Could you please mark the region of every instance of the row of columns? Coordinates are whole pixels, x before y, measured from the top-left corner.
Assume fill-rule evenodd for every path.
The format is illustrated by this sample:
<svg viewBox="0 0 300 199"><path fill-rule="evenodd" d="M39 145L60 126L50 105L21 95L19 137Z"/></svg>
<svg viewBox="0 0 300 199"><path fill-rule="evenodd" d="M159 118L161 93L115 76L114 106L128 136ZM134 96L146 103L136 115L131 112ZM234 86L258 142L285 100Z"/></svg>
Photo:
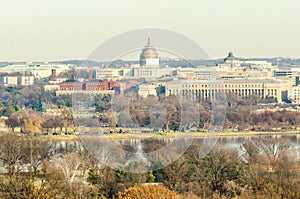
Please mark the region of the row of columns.
<svg viewBox="0 0 300 199"><path fill-rule="evenodd" d="M226 94L230 93L234 94L238 97L242 98L243 99L249 98L250 96L255 95L261 98L265 98L266 96L270 96L277 97L277 90L275 89L268 89L267 93L265 89L260 89L254 88L256 89L184 89L180 90L174 89L170 89L168 95L176 95L176 96L180 95L184 97L186 97L190 99L216 99L218 95L218 92L225 92Z"/></svg>

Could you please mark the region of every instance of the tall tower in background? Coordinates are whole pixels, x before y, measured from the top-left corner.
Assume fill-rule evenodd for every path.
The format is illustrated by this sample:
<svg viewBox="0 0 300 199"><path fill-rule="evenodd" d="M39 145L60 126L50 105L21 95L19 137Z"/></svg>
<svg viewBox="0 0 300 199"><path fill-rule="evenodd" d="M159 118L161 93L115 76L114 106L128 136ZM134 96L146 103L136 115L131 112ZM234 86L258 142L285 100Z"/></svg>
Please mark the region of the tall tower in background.
<svg viewBox="0 0 300 199"><path fill-rule="evenodd" d="M51 79L52 81L56 80L56 69L52 69L51 72Z"/></svg>

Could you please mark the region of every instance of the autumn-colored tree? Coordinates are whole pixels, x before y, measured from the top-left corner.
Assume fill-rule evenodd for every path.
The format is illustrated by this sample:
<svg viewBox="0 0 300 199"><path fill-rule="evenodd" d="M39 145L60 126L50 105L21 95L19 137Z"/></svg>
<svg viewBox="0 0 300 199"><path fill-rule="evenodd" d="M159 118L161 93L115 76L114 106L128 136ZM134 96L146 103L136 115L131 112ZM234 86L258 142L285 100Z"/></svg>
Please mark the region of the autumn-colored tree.
<svg viewBox="0 0 300 199"><path fill-rule="evenodd" d="M21 127L21 133L32 134L37 133L41 133L42 127L44 120L40 115L36 113L31 110L22 109L12 114L6 124L10 126L13 130L14 132L15 127Z"/></svg>
<svg viewBox="0 0 300 199"><path fill-rule="evenodd" d="M28 115L24 117L22 122L23 124L23 132L28 134L41 133L42 128L41 126L44 121L42 117L36 113L30 111Z"/></svg>
<svg viewBox="0 0 300 199"><path fill-rule="evenodd" d="M156 185L144 185L146 186L136 187L132 187L128 189L121 193L119 193L117 199L138 199L142 198L153 199L158 199L156 198L163 199L179 199L179 195L177 193L170 190L162 186Z"/></svg>

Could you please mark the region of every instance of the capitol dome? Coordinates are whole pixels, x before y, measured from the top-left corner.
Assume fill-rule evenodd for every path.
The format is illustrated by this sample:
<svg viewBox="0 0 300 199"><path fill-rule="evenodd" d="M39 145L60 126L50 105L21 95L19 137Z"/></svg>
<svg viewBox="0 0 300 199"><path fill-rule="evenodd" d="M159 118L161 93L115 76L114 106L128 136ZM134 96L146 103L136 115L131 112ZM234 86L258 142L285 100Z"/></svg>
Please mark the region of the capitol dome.
<svg viewBox="0 0 300 199"><path fill-rule="evenodd" d="M147 44L142 50L140 54L140 65L142 66L146 65L146 60L149 59L158 59L158 54L155 48L154 47L150 45L150 38L148 38L148 40Z"/></svg>

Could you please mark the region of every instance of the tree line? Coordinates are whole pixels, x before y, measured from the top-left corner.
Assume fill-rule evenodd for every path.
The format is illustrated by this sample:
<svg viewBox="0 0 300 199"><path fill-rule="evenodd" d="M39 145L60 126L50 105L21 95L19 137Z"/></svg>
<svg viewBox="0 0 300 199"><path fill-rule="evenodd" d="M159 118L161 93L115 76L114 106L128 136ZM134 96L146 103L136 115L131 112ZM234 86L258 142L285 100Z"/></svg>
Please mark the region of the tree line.
<svg viewBox="0 0 300 199"><path fill-rule="evenodd" d="M9 117L4 123L14 132L17 127L23 133L41 133L74 132L76 127L81 125L89 127L99 127L101 123L106 123L111 128L133 128L148 127L154 129L160 129L167 132L172 131L184 131L191 128L203 130L207 130L210 124L213 106L208 100L200 103L194 103L187 100L183 100L179 102L177 97L173 96L166 97L162 96L158 97L150 96L143 98L134 97L130 100L120 97L113 98L114 104L111 103L112 99L108 96L95 96L95 112L89 117L79 117L73 118L73 108L63 105L58 108L53 110L57 112L56 114L38 112L31 109L21 109L17 106L0 107L0 113ZM231 131L236 130L271 130L296 129L300 121L300 112L281 109L283 110L265 110L257 105L250 106L235 104L231 102L231 106L227 106L226 117L223 129Z"/></svg>
<svg viewBox="0 0 300 199"><path fill-rule="evenodd" d="M60 132L61 133L70 131L75 129L74 124L73 117L72 113L70 109L66 107L60 109L56 115L44 114L39 113L29 109L22 109L12 113L5 121L5 124L10 128L13 133L15 130L17 128L21 129L18 131L23 134L31 135L45 133L56 133Z"/></svg>
<svg viewBox="0 0 300 199"><path fill-rule="evenodd" d="M76 140L68 143L28 136L19 136L10 133L1 136L0 143L0 162L2 170L0 176L0 198L127 198L185 198L291 198L300 198L299 167L298 152L292 150L291 144L288 140L280 139L272 139L250 140L244 143L238 148L224 148L218 145L204 157L198 155L201 148L201 141L195 141L182 156L168 166L163 167L161 158L150 162L148 173L134 173L128 172L136 167L141 166L142 162L134 165L120 165L114 169L104 165L96 159ZM145 153L158 149L164 146L159 139L148 139L143 141L143 149ZM123 145L124 149L135 151L135 147Z"/></svg>

